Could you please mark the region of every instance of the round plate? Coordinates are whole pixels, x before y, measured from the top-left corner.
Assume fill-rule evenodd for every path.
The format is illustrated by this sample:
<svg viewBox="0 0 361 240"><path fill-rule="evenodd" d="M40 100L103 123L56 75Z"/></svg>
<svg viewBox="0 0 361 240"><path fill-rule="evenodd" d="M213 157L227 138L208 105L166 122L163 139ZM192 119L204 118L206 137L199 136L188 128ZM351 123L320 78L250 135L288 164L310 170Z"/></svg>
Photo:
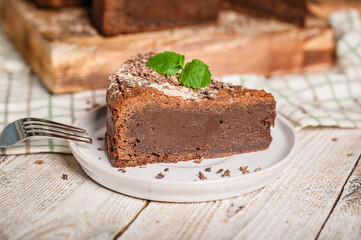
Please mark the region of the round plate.
<svg viewBox="0 0 361 240"><path fill-rule="evenodd" d="M238 196L261 188L275 180L291 159L296 143L295 133L289 122L281 116L277 116L275 126L272 130L273 141L268 149L264 151L234 155L229 157L210 159L205 159L200 163L189 161L167 164L163 163L149 164L145 167L127 167L125 173L111 166L104 149L104 136L106 129L106 111L104 106L90 111L75 122L75 126L85 128L93 140L93 144L70 142L70 147L75 157L87 175L100 184L117 192L143 199L173 202L196 202L223 199ZM250 173L244 174L238 169L242 166L247 166ZM199 170L208 178L205 180L199 180ZM227 168L230 172L230 176L221 176ZM164 178L156 179L157 173L164 173ZM216 174L219 169L224 169L222 173ZM211 166L211 172L204 171ZM259 167L261 171L254 171ZM166 167L170 170L165 171Z"/></svg>

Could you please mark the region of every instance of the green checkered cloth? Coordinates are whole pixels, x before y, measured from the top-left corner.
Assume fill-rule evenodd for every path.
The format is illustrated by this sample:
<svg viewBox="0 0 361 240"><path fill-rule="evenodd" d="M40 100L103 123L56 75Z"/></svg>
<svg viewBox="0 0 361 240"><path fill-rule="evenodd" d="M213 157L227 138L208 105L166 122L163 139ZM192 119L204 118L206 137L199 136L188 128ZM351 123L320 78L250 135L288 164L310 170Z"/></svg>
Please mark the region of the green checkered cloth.
<svg viewBox="0 0 361 240"><path fill-rule="evenodd" d="M263 88L273 93L277 101L277 107L278 113L283 115L291 121L297 130L310 126L332 126L344 128L352 128L361 127L361 19L358 12L354 10L336 12L331 15L330 22L334 28L337 36L337 64L330 70L321 73L289 75L267 79L258 75L234 75L222 77L219 80L236 84L241 84L249 88ZM39 80L31 71L28 65L14 48L0 28L0 106L0 131L9 123L18 119L29 116L43 118L69 124L89 110L96 106L105 104L105 90L86 91L72 94L52 95L46 90ZM0 149L0 154L19 154L41 152L52 152L71 153L66 141L53 139L34 139L7 149Z"/></svg>

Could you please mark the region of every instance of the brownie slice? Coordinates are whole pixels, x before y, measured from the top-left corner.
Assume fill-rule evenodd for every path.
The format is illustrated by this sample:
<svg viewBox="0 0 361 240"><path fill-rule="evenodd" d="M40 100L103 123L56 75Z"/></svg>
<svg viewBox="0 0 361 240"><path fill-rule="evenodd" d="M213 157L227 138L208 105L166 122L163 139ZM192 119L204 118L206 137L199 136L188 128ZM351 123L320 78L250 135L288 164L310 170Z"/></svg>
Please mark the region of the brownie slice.
<svg viewBox="0 0 361 240"><path fill-rule="evenodd" d="M164 76L147 67L146 63L153 53L145 53L129 58L109 79L106 96L107 108L107 121L106 146L109 159L114 167L123 167L143 165L148 163L163 162L167 163L202 158L212 158L267 149L272 141L270 127L274 125L276 113L275 108L276 104L273 95L262 90L254 90L213 80L207 87L195 90L184 86L178 81L177 76Z"/></svg>
<svg viewBox="0 0 361 240"><path fill-rule="evenodd" d="M31 1L36 3L39 7L48 8L60 8L64 7L75 6L88 5L89 3L89 1L85 0L31 0Z"/></svg>
<svg viewBox="0 0 361 240"><path fill-rule="evenodd" d="M237 11L248 13L257 16L269 17L273 17L280 20L296 24L300 26L304 26L305 18L307 14L307 0L222 0L222 4L225 8Z"/></svg>
<svg viewBox="0 0 361 240"><path fill-rule="evenodd" d="M123 33L133 33L137 32L158 30L208 22L216 20L219 9L218 4L219 0L141 0L93 0L92 19L95 25L102 34L106 36L111 36Z"/></svg>

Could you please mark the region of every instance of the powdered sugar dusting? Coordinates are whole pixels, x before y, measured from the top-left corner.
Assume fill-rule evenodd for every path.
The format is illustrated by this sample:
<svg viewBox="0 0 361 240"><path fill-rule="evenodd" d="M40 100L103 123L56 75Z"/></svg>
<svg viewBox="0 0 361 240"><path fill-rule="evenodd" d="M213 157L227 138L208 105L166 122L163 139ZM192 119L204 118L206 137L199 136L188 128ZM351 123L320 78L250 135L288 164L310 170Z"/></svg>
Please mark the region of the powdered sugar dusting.
<svg viewBox="0 0 361 240"><path fill-rule="evenodd" d="M168 96L179 97L183 98L184 99L199 99L200 97L200 95L188 88L189 89L185 89L185 87L177 87L168 83L169 82L164 82L166 83L152 83L148 86L154 88L166 95Z"/></svg>

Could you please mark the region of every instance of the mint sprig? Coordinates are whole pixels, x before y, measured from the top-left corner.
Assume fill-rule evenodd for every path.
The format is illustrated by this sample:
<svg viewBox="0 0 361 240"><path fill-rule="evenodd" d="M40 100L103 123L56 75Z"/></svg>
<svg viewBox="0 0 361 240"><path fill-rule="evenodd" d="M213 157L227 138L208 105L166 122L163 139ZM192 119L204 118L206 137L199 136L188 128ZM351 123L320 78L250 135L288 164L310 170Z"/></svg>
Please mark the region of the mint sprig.
<svg viewBox="0 0 361 240"><path fill-rule="evenodd" d="M196 89L200 88L205 87L211 82L211 74L208 67L205 63L198 59L194 59L190 62L188 62L184 68L185 56L174 52L169 52L167 51L162 53L157 54L148 60L147 65L148 67L152 68L157 72L164 75L173 75L177 74L181 69L182 71L179 77L179 81L184 85L188 87Z"/></svg>

